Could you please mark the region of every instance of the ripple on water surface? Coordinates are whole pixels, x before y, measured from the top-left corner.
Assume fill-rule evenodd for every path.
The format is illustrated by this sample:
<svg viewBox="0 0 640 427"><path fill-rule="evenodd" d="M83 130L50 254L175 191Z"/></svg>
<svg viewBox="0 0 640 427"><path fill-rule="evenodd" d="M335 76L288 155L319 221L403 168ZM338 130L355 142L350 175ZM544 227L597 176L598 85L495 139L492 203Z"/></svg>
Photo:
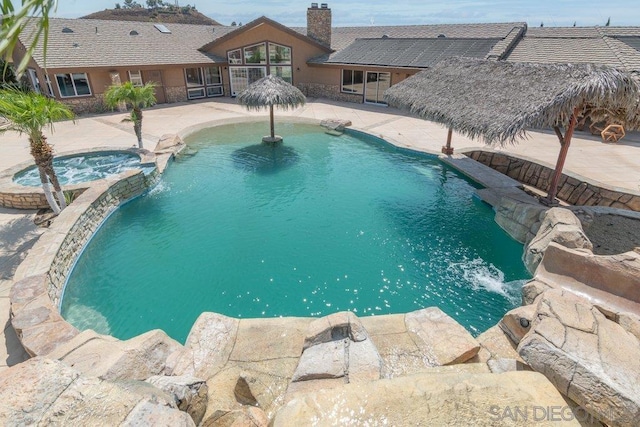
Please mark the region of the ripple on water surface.
<svg viewBox="0 0 640 427"><path fill-rule="evenodd" d="M522 246L507 236L494 222L492 209L473 196L474 185L433 157L407 154L374 138L353 133L337 137L324 134L318 126L278 124L278 132L286 137L283 146L271 147L258 144L266 130L264 124L247 123L204 130L188 139L191 155L178 159L166 172L157 188L117 209L91 241L71 274L63 302L63 313L73 324L98 328L105 324L116 337L127 338L153 328L162 328L177 340L184 340L197 316L205 310L238 317L320 316L347 309L362 316L410 311L437 305L476 335L496 323L506 311L517 305L520 281L528 276L520 260ZM80 323L73 306L90 307L92 315Z"/></svg>

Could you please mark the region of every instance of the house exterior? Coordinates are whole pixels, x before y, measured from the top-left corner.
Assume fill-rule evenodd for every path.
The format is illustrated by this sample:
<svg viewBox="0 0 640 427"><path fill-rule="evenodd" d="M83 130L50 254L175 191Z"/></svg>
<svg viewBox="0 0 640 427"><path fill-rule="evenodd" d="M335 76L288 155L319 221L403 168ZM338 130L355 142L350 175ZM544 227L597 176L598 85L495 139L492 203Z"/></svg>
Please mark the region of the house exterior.
<svg viewBox="0 0 640 427"><path fill-rule="evenodd" d="M221 96L235 96L254 81L268 74L275 74L297 86L308 96L345 101L384 105L383 94L387 88L447 57L458 56L529 62L595 62L640 72L640 27L527 28L525 23L347 27L332 27L331 9L325 4L313 3L307 10L307 27L292 29L263 16L241 27L195 25L83 19L51 19L46 61L41 46L36 49L29 64L28 76L33 88L69 104L77 113L104 111L103 94L110 84L130 81L136 84L155 82L158 103L171 103ZM30 41L23 39L14 56L16 62L21 59ZM22 34L32 33L28 28Z"/></svg>

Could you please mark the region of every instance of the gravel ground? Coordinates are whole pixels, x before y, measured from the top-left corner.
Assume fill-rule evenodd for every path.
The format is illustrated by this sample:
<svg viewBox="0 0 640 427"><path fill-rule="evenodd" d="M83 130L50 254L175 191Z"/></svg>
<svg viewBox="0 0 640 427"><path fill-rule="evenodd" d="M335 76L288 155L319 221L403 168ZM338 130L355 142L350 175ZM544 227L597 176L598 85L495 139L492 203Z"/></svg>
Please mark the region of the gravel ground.
<svg viewBox="0 0 640 427"><path fill-rule="evenodd" d="M594 247L593 252L600 255L611 255L631 251L636 247L640 247L640 220L616 215L595 215L590 223L585 224L583 221L584 230L587 236L592 242Z"/></svg>

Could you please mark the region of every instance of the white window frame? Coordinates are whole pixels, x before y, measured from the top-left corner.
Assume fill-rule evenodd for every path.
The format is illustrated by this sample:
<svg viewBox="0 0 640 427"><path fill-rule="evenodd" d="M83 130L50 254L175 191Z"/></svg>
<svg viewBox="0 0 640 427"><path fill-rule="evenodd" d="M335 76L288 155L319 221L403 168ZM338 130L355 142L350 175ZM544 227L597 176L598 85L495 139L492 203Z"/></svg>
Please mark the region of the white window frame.
<svg viewBox="0 0 640 427"><path fill-rule="evenodd" d="M58 93L59 93L61 98L91 97L92 93L91 87L87 73L58 73L54 75L58 89ZM57 78L58 75L63 76L70 76L75 95L63 95ZM87 82L87 86L89 90L89 94L85 94L79 95L77 90L73 76L75 74L84 75Z"/></svg>
<svg viewBox="0 0 640 427"><path fill-rule="evenodd" d="M250 66L263 66L268 64L269 60L269 56L268 47L266 42L262 42L262 43L253 44L253 45L244 46L242 49L243 57L242 55L243 62L245 65ZM265 53L265 56L263 60L264 62L255 63L251 63L247 62L247 54L246 50L254 47L258 47L263 45Z"/></svg>
<svg viewBox="0 0 640 427"><path fill-rule="evenodd" d="M243 52L242 48L237 48L239 49L234 49L227 52L227 56L228 62L231 65L239 65L243 64ZM241 58L231 58L231 54L234 52L238 52L240 57Z"/></svg>
<svg viewBox="0 0 640 427"><path fill-rule="evenodd" d="M140 87L144 85L144 84L142 76L142 72L139 70L130 70L128 71L129 81L135 86Z"/></svg>
<svg viewBox="0 0 640 427"><path fill-rule="evenodd" d="M41 94L42 92L40 83L37 74L36 70L32 68L27 69L30 81L33 88L36 93Z"/></svg>
<svg viewBox="0 0 640 427"><path fill-rule="evenodd" d="M267 51L267 58L270 65L277 66L281 66L292 65L293 51L292 47L289 46L276 43L269 42L268 44ZM282 62L278 63L274 62L271 62L271 46L278 47L286 48L289 49L289 61L287 62Z"/></svg>
<svg viewBox="0 0 640 427"><path fill-rule="evenodd" d="M206 88L206 91L207 97L215 97L222 96L224 95L224 91L222 86L220 85L218 86L210 86Z"/></svg>
<svg viewBox="0 0 640 427"><path fill-rule="evenodd" d="M364 95L366 80L365 82L366 75L366 71L362 70L358 70L345 68L346 69L341 69L340 82L341 92L351 94ZM354 74L352 73L358 72L362 73L363 84L362 91L360 92L354 90L344 89L344 71L351 71L352 75L351 82L351 86L354 87Z"/></svg>
<svg viewBox="0 0 640 427"><path fill-rule="evenodd" d="M201 85L190 85L187 81L187 68L184 69L185 81L187 92L187 99L199 99L207 97L215 97L224 95L222 71L219 66L210 66L208 67L188 67L191 68L197 69L202 83ZM208 68L218 68L219 83L207 83L207 76L206 69Z"/></svg>
<svg viewBox="0 0 640 427"><path fill-rule="evenodd" d="M187 91L188 99L196 99L205 98L206 96L205 89L202 87L198 88L188 88Z"/></svg>
<svg viewBox="0 0 640 427"><path fill-rule="evenodd" d="M52 87L50 78L48 74L45 74L45 82L48 89L49 95L49 96L53 97L54 95L54 93Z"/></svg>

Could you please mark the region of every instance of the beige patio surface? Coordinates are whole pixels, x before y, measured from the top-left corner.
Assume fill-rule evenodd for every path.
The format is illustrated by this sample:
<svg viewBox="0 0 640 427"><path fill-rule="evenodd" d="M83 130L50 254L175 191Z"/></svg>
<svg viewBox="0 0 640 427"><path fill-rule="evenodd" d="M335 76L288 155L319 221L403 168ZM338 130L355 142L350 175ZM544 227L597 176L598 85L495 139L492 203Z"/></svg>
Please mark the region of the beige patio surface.
<svg viewBox="0 0 640 427"><path fill-rule="evenodd" d="M278 120L294 117L317 119L338 118L352 120L353 127L384 138L401 146L437 154L446 140L447 129L440 125L411 117L395 109L376 106L310 99L306 106L291 111L276 111L276 132ZM604 144L601 139L584 132L576 132L564 169L603 183L636 191L640 191L640 133L628 132L626 138L616 144ZM143 136L145 147L152 150L162 134L178 133L190 127L204 123L255 116L264 128L264 134L268 134L268 112L249 112L227 97L204 101L164 105L145 110L143 122ZM132 147L136 142L132 124L120 122L127 114L115 113L81 117L75 122L56 123L54 134L46 134L57 153L104 146L115 147ZM25 355L8 322L8 282L5 278L9 268L9 261L15 261L29 246L29 237L38 231L28 227L23 231L27 237L0 233L0 261L6 257L7 265L0 264L0 321L3 329L0 338L0 370L24 359ZM551 130L547 132L530 132L529 138L501 150L554 165L560 148L556 135ZM0 134L0 171L22 162L31 160L26 137L11 133ZM22 226L33 216L32 212L21 212L0 208L0 231L7 228L7 224ZM454 132L453 145L456 149L484 146L483 142L471 140Z"/></svg>

